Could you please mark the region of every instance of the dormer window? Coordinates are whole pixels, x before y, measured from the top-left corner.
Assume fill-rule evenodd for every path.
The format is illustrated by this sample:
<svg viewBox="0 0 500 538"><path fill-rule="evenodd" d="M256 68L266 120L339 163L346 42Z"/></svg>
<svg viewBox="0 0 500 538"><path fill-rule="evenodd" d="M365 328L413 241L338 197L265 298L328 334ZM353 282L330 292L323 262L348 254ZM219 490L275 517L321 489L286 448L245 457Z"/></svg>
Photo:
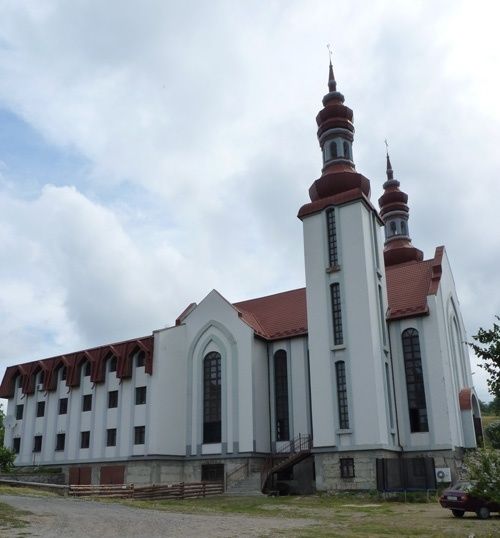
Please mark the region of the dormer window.
<svg viewBox="0 0 500 538"><path fill-rule="evenodd" d="M109 362L109 372L116 372L117 366L117 360L115 356L112 356Z"/></svg>

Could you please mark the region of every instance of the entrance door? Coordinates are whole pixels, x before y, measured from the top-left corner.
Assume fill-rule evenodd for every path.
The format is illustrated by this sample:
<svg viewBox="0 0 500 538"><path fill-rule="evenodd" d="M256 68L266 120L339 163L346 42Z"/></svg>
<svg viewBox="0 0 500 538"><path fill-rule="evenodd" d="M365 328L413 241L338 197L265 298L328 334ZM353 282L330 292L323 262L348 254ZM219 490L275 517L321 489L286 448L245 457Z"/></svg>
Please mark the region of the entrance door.
<svg viewBox="0 0 500 538"><path fill-rule="evenodd" d="M91 466L85 467L70 467L69 472L69 485L91 485Z"/></svg>

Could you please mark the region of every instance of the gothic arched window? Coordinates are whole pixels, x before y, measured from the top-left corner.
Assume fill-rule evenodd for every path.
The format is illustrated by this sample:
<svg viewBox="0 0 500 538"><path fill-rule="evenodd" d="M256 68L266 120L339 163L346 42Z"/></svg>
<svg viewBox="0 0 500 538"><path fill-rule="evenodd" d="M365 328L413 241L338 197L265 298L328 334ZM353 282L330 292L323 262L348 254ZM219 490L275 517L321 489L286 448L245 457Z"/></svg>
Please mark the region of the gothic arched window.
<svg viewBox="0 0 500 538"><path fill-rule="evenodd" d="M289 440L289 418L288 395L287 353L283 350L278 350L274 355L275 408L276 418L276 441L282 441Z"/></svg>
<svg viewBox="0 0 500 538"><path fill-rule="evenodd" d="M221 355L217 352L210 352L205 357L203 363L203 443L217 443L221 442L221 403L222 399L221 384Z"/></svg>
<svg viewBox="0 0 500 538"><path fill-rule="evenodd" d="M425 391L418 330L411 328L403 331L402 336L403 353L404 359L408 402L409 410L410 426L411 432L428 432L428 426Z"/></svg>

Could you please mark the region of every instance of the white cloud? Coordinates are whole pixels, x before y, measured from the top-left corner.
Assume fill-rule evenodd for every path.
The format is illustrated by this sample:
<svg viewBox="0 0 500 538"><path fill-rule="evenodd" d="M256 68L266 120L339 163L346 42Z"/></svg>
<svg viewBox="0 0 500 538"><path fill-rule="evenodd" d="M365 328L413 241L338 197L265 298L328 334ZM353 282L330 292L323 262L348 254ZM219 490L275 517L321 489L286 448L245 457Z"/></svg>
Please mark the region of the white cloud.
<svg viewBox="0 0 500 538"><path fill-rule="evenodd" d="M89 162L89 172L71 189L38 185L28 201L21 186L12 186L16 170L1 166L3 193L0 240L11 261L10 270L0 271L3 315L10 319L11 356L36 355L36 343L26 344L26 326L51 334L43 353L142 333L171 322L187 301L198 300L214 286L233 301L303 284L301 228L295 216L321 166L313 122L326 88L326 42L333 42L335 73L347 104L354 109L356 130L355 155L358 169L372 180L372 201L380 196L384 173L384 137L389 139L395 173L410 196L413 242L431 256L437 244L447 244L469 333L489 324L500 310L499 239L500 217L495 205L500 189L495 173L500 164L496 143L500 135L499 74L494 68L500 54L496 4L485 2L287 1L257 2L148 2L72 0L19 2L11 0L0 5L0 105L21 117L59 151L72 150Z"/></svg>

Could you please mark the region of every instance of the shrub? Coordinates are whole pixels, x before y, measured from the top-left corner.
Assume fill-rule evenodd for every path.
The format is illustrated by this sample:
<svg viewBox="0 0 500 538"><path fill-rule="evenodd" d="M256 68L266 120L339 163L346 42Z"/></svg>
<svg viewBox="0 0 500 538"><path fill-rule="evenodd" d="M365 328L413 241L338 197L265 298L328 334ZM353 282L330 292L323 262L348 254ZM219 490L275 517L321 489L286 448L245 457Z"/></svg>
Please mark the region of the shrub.
<svg viewBox="0 0 500 538"><path fill-rule="evenodd" d="M464 466L468 479L474 482L474 486L472 492L473 494L500 502L500 450L494 449L478 449L467 454L464 460Z"/></svg>
<svg viewBox="0 0 500 538"><path fill-rule="evenodd" d="M9 472L13 468L16 455L13 451L3 446L0 446L0 470Z"/></svg>
<svg viewBox="0 0 500 538"><path fill-rule="evenodd" d="M495 421L490 424L486 427L484 432L486 437L490 443L492 448L496 449L500 449L500 421Z"/></svg>

